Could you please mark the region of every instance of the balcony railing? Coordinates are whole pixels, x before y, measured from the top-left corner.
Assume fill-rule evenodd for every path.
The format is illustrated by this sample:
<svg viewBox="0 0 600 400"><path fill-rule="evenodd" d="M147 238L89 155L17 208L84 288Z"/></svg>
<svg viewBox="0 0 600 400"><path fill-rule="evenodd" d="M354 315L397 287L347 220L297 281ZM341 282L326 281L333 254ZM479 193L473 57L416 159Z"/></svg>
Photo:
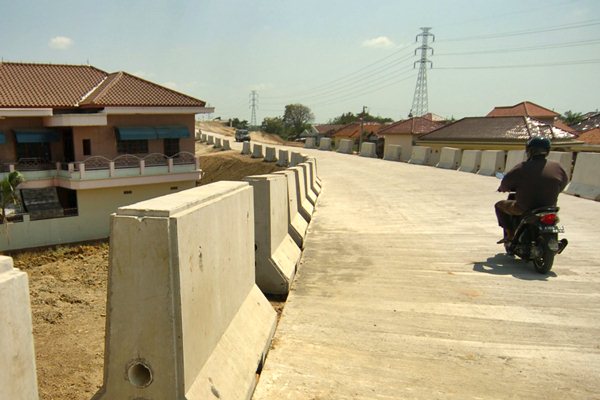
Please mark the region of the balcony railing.
<svg viewBox="0 0 600 400"><path fill-rule="evenodd" d="M180 152L170 157L160 153L153 153L143 156L129 154L121 155L111 160L102 156L93 156L79 162L51 162L37 158L26 158L20 159L16 162L0 162L0 174L17 170L24 172L28 180L41 179L56 176L71 179L89 179L115 177L127 177L139 175L152 175L196 171L200 169L198 158L194 154L187 152ZM189 168L181 168L187 166Z"/></svg>

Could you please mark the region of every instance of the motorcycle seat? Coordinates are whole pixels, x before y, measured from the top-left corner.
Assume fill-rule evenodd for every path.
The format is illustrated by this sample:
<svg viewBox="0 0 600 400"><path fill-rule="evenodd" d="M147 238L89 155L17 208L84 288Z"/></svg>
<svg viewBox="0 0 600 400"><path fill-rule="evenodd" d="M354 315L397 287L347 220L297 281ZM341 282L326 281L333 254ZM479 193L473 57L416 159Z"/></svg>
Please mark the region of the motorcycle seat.
<svg viewBox="0 0 600 400"><path fill-rule="evenodd" d="M545 212L556 213L559 211L559 207L555 206L544 206L546 207L542 207L531 210L525 213L524 216L527 216Z"/></svg>

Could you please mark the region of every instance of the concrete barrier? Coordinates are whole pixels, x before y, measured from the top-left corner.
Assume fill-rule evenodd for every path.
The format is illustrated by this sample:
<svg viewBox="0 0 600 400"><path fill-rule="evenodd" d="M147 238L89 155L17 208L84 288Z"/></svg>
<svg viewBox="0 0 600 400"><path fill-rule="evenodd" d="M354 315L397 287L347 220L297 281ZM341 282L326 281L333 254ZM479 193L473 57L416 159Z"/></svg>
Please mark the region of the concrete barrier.
<svg viewBox="0 0 600 400"><path fill-rule="evenodd" d="M13 267L12 257L0 256L0 399L34 400L39 398L38 394L37 381L29 290L27 274Z"/></svg>
<svg viewBox="0 0 600 400"><path fill-rule="evenodd" d="M317 201L318 195L313 189L311 182L312 178L311 177L311 166L306 162L298 164L297 166L303 168L304 172L304 179L303 183L305 188L306 197L311 204L315 206Z"/></svg>
<svg viewBox="0 0 600 400"><path fill-rule="evenodd" d="M395 161L400 161L401 159L401 155L402 149L401 145L386 145L384 149L384 160Z"/></svg>
<svg viewBox="0 0 600 400"><path fill-rule="evenodd" d="M254 144L253 147L253 151L251 157L254 158L262 158L264 157L262 147L262 145L258 144Z"/></svg>
<svg viewBox="0 0 600 400"><path fill-rule="evenodd" d="M376 145L375 143L367 142L363 142L360 150L359 155L362 157L376 158Z"/></svg>
<svg viewBox="0 0 600 400"><path fill-rule="evenodd" d="M566 193L592 200L600 201L600 153L586 153L580 152L577 156L571 182L566 189Z"/></svg>
<svg viewBox="0 0 600 400"><path fill-rule="evenodd" d="M306 156L303 154L297 152L293 152L291 153L290 166L296 166L306 160Z"/></svg>
<svg viewBox="0 0 600 400"><path fill-rule="evenodd" d="M285 176L274 174L256 175L243 178L254 188L255 238L255 246L256 284L264 293L275 294L287 294L296 272L296 267L301 255L301 251L288 232L288 225L289 217L288 184Z"/></svg>
<svg viewBox="0 0 600 400"><path fill-rule="evenodd" d="M481 166L477 174L482 175L490 176L494 176L498 172L503 172L505 165L505 151L499 150L483 150L481 157Z"/></svg>
<svg viewBox="0 0 600 400"><path fill-rule="evenodd" d="M264 161L267 162L275 162L277 161L276 154L276 149L273 147L266 147L265 150L265 154Z"/></svg>
<svg viewBox="0 0 600 400"><path fill-rule="evenodd" d="M315 182L320 186L318 187L322 187L322 182L319 176L318 172L318 168L317 159L314 157L308 157L307 160L308 161L314 160L314 178Z"/></svg>
<svg viewBox="0 0 600 400"><path fill-rule="evenodd" d="M284 167L288 166L289 161L289 151L280 149L278 152L278 160L276 164L276 165Z"/></svg>
<svg viewBox="0 0 600 400"><path fill-rule="evenodd" d="M409 159L408 163L420 165L425 165L429 162L429 158L431 154L431 148L423 146L413 146L410 161Z"/></svg>
<svg viewBox="0 0 600 400"><path fill-rule="evenodd" d="M354 144L353 140L349 139L341 139L338 146L337 152L339 153L348 154L352 154L353 152L353 144Z"/></svg>
<svg viewBox="0 0 600 400"><path fill-rule="evenodd" d="M332 142L331 138L327 138L323 137L325 138L321 138L319 146L319 150L330 151L331 149Z"/></svg>
<svg viewBox="0 0 600 400"><path fill-rule="evenodd" d="M462 153L461 149L454 148L448 147L443 147L441 151L440 158L439 162L436 165L437 168L450 169L457 170L461 162L461 153Z"/></svg>
<svg viewBox="0 0 600 400"><path fill-rule="evenodd" d="M304 148L312 149L316 148L316 139L313 137L309 137L308 139L307 137L304 146Z"/></svg>
<svg viewBox="0 0 600 400"><path fill-rule="evenodd" d="M250 142L246 141L245 140L242 144L242 149L241 154L244 155L249 155L251 152L251 148L250 150L251 145Z"/></svg>
<svg viewBox="0 0 600 400"><path fill-rule="evenodd" d="M276 171L274 174L284 175L286 178L288 189L288 233L292 238L298 247L302 249L304 246L304 238L305 238L308 226L308 221L300 214L299 207L299 197L297 187L297 177L294 171L290 170Z"/></svg>
<svg viewBox="0 0 600 400"><path fill-rule="evenodd" d="M206 141L208 145L214 145L215 141L214 143L214 137L211 135L207 135L207 141Z"/></svg>
<svg viewBox="0 0 600 400"><path fill-rule="evenodd" d="M214 141L214 145L213 147L217 149L221 149L222 147L222 139L217 137L215 137Z"/></svg>
<svg viewBox="0 0 600 400"><path fill-rule="evenodd" d="M459 171L465 172L476 173L480 169L481 165L481 160L482 150L464 150L462 154L461 165L460 163Z"/></svg>
<svg viewBox="0 0 600 400"><path fill-rule="evenodd" d="M573 167L573 152L565 152L551 151L546 159L553 161L558 162L562 167L565 171L570 179L571 179Z"/></svg>
<svg viewBox="0 0 600 400"><path fill-rule="evenodd" d="M227 139L223 139L223 146L222 144L223 150L228 151L226 150L231 150L230 142L231 141Z"/></svg>
<svg viewBox="0 0 600 400"><path fill-rule="evenodd" d="M200 142L206 142L207 140L207 135L205 134L201 134L200 137Z"/></svg>
<svg viewBox="0 0 600 400"><path fill-rule="evenodd" d="M314 211L314 207L312 203L308 200L306 193L306 189L304 168L298 166L288 168L287 169L293 171L296 177L296 187L298 199L297 200L299 212L306 221L310 222L312 215Z"/></svg>
<svg viewBox="0 0 600 400"><path fill-rule="evenodd" d="M310 168L311 175L310 178L310 182L314 193L315 192L319 196L322 189L322 184L320 180L317 176L317 162L316 158L312 157L309 157L306 162L307 163L309 164Z"/></svg>
<svg viewBox="0 0 600 400"><path fill-rule="evenodd" d="M255 284L253 191L247 183L223 181L123 207L111 216L111 223L104 375L103 386L93 399L181 399L194 400L218 398L225 399L250 399L256 383L256 373L263 363L275 329L276 313Z"/></svg>
<svg viewBox="0 0 600 400"><path fill-rule="evenodd" d="M510 150L507 152L505 168L504 169L504 173L507 173L517 165L522 162L526 160L526 154L525 150Z"/></svg>

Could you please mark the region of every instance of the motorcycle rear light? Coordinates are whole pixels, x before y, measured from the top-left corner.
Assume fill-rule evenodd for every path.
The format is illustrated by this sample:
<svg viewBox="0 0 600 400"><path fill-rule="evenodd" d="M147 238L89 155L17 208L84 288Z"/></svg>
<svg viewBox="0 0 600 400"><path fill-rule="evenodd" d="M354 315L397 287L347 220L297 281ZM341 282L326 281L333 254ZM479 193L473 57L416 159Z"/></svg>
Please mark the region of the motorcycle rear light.
<svg viewBox="0 0 600 400"><path fill-rule="evenodd" d="M545 225L553 225L557 223L558 221L558 216L555 214L545 214L540 217L540 222Z"/></svg>

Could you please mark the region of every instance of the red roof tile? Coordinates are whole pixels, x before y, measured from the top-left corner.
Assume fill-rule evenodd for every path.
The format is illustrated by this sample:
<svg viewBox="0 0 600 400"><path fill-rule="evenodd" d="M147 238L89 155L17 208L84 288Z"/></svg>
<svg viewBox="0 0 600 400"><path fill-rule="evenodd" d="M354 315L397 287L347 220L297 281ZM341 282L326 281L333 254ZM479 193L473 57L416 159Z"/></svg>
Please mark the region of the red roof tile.
<svg viewBox="0 0 600 400"><path fill-rule="evenodd" d="M146 107L150 106L165 107L204 107L206 102L191 97L123 72L110 74L91 66L0 62L0 107L11 108L31 108L36 107L61 108L122 106L123 107Z"/></svg>
<svg viewBox="0 0 600 400"><path fill-rule="evenodd" d="M361 129L361 122L354 122L346 125L334 132L332 136L339 138L351 138L358 137ZM377 134L383 125L383 124L372 122L368 122L363 124L364 133L367 135L374 133Z"/></svg>
<svg viewBox="0 0 600 400"><path fill-rule="evenodd" d="M384 135L418 135L427 133L444 126L444 123L437 121L432 121L431 119L423 117L414 117L409 119L397 122L383 128L379 132L379 134Z"/></svg>
<svg viewBox="0 0 600 400"><path fill-rule="evenodd" d="M505 116L527 116L537 118L553 118L559 116L560 114L531 102L525 101L512 106L506 106L496 107L487 115L488 117Z"/></svg>
<svg viewBox="0 0 600 400"><path fill-rule="evenodd" d="M578 140L582 141L588 144L600 145L600 128L596 127L596 128L591 129L582 133L578 136Z"/></svg>

